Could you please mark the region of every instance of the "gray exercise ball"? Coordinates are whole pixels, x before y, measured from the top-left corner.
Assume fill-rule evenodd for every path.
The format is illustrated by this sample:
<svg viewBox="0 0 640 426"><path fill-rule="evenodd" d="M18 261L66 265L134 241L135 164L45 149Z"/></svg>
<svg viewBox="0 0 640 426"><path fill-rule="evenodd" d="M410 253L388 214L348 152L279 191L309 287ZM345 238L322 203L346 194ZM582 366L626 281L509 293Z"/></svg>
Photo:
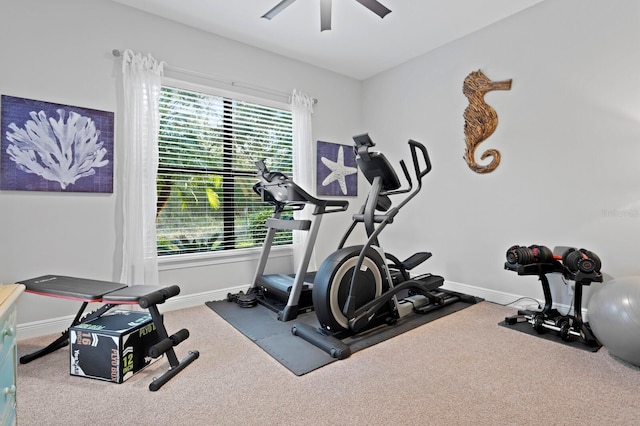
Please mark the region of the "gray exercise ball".
<svg viewBox="0 0 640 426"><path fill-rule="evenodd" d="M592 295L588 303L588 322L596 338L608 349L609 353L633 365L640 365L640 276L631 276L615 279L606 283L596 292Z"/></svg>

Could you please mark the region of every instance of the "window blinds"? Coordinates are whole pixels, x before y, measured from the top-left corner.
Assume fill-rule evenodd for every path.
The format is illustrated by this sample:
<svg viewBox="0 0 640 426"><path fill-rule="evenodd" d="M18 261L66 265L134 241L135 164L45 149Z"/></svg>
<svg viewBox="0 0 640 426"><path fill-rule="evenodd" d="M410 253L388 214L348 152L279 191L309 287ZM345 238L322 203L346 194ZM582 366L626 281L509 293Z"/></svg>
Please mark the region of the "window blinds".
<svg viewBox="0 0 640 426"><path fill-rule="evenodd" d="M239 100L171 87L163 87L160 99L160 110L157 231L159 255L181 254L251 247L261 244L266 233L264 222L272 211L271 206L262 202L252 189L256 174L255 161L264 159L270 170L292 175L292 117L289 111ZM277 244L290 243L291 232L277 235Z"/></svg>

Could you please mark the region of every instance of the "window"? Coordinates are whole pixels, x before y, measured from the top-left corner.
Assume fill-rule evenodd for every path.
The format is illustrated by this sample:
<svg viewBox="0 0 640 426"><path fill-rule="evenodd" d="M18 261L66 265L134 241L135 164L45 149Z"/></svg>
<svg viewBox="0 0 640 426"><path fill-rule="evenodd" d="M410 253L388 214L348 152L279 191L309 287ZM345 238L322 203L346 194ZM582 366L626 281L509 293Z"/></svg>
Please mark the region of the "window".
<svg viewBox="0 0 640 426"><path fill-rule="evenodd" d="M254 161L264 159L271 170L292 175L292 116L290 111L230 98L171 87L162 87L160 99L159 163L157 183L158 203L156 223L158 252L159 256L246 248L261 245L266 234L265 221L272 213L272 206L261 201L252 188L257 180ZM276 234L276 244L292 243L291 231Z"/></svg>

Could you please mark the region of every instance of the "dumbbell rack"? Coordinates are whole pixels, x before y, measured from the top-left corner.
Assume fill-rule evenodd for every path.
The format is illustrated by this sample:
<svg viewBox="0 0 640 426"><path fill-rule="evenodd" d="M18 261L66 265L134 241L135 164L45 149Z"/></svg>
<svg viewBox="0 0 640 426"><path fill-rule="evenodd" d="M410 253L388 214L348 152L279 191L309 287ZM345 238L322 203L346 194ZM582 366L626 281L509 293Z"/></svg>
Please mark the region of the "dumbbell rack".
<svg viewBox="0 0 640 426"><path fill-rule="evenodd" d="M579 341L591 347L597 347L601 346L591 330L588 324L583 321L582 314L582 302L583 286L589 285L593 282L602 282L602 274L596 271L588 273L580 271L573 273L561 262L555 259L549 262L522 265L518 264L505 263L505 269L513 271L520 275L537 275L542 284L545 300L545 304L541 311L525 310L519 310L517 315L505 318L505 324L512 325L522 322L529 322L537 333L541 334L550 331L558 334L563 341ZM546 275L551 273L562 274L564 278L575 282L574 299L574 315L563 315L558 310L553 308L553 302L548 277Z"/></svg>

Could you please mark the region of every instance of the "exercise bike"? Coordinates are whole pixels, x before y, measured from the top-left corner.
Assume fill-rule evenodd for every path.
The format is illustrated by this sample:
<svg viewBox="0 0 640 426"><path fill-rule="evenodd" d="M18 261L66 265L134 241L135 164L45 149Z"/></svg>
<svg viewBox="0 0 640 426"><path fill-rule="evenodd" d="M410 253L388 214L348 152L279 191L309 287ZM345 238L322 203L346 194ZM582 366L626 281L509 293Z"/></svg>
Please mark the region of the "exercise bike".
<svg viewBox="0 0 640 426"><path fill-rule="evenodd" d="M415 188L404 161L400 162L408 186L404 188L386 157L381 152L371 152L370 148L375 145L367 133L354 137L355 145L354 149L358 166L371 185L366 201L358 213L353 216L351 224L341 241L337 250L322 263L316 274L312 295L314 309L321 327L315 328L305 323L294 323L292 333L323 349L334 357L340 359L350 356L352 350L341 341L343 337L365 332L381 325L394 325L401 319L415 313L427 313L460 300L466 296L473 303L478 302L475 298L458 293L440 289L444 282L443 277L428 273L412 278L410 271L431 257L430 252L418 252L403 261L383 250L378 238L387 225L392 223L401 209L421 191L423 178L432 170L427 150L421 143L409 140L415 178L418 184ZM358 224L363 224L368 238L364 245L345 246L346 242ZM390 197L405 194L404 198L394 207Z"/></svg>
<svg viewBox="0 0 640 426"><path fill-rule="evenodd" d="M329 213L345 211L349 204L347 200L332 200L316 198L310 195L285 174L277 171L270 171L263 160L256 162L258 182L253 186L253 190L260 196L263 202L273 205L274 209L271 217L266 222L267 232L252 283L247 293L227 294L227 301L236 302L243 307L253 307L259 303L277 313L277 320L288 321L295 319L301 313L313 310L311 296L315 273L307 270L323 215ZM309 232L304 249L304 253L298 264L295 274L263 274L274 242L275 235L278 230L296 230ZM312 220L282 218L283 213L301 210L308 206L313 206Z"/></svg>

